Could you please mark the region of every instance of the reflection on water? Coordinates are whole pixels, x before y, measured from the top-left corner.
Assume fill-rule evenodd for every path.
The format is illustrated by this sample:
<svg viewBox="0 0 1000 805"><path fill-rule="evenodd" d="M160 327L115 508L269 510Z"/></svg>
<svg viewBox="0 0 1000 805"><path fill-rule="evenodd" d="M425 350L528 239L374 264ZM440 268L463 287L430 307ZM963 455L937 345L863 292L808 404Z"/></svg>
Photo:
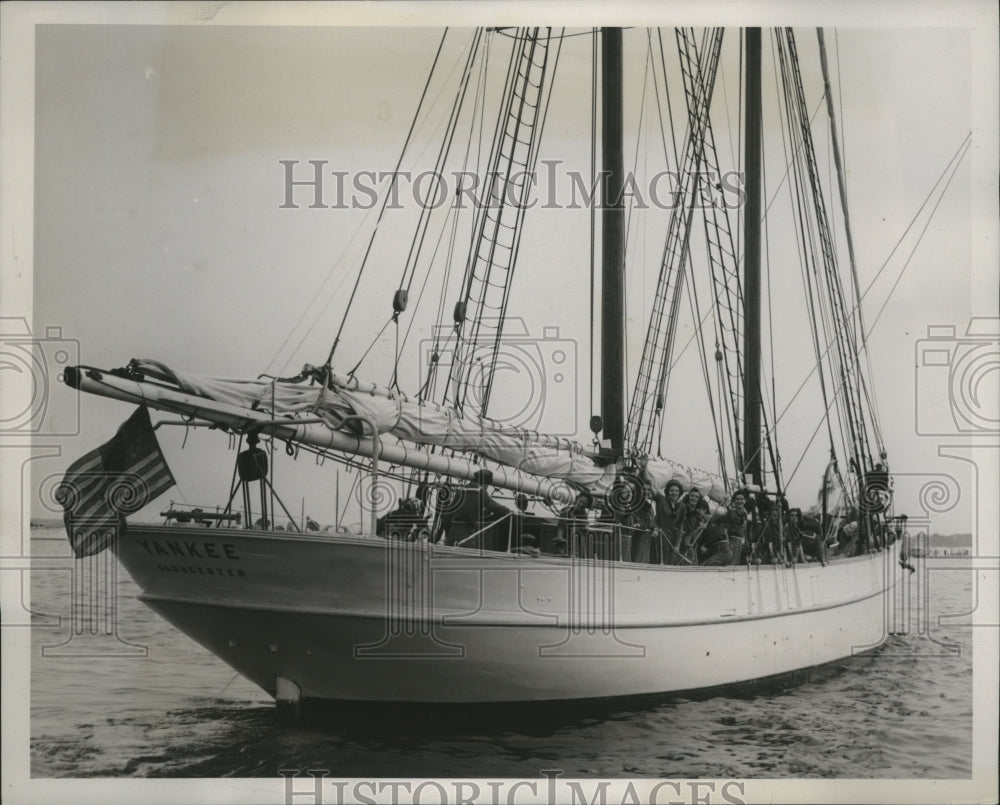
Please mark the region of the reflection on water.
<svg viewBox="0 0 1000 805"><path fill-rule="evenodd" d="M32 572L33 645L31 703L31 765L33 777L276 777L280 769L325 769L333 776L374 777L539 777L543 769L562 769L568 776L957 778L971 775L972 699L971 629L937 625L937 615L967 613L972 602L971 572L959 564L929 566L932 618L917 620L910 634L892 636L877 652L816 670L803 683L696 700L675 698L631 704L455 711L442 718L440 710L364 709L326 711L297 726L279 722L268 697L134 599L137 589L123 571L117 580L122 656L84 657L42 655L42 649L66 641L67 627L46 625L68 612L70 574L64 570L37 570ZM34 554L62 553L59 532L32 533Z"/></svg>

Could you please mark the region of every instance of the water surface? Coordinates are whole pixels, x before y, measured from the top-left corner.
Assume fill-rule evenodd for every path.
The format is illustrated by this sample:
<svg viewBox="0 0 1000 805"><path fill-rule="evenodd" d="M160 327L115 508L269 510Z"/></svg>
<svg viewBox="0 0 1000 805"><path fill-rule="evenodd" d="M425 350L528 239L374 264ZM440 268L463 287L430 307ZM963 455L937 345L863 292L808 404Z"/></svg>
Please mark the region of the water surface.
<svg viewBox="0 0 1000 805"><path fill-rule="evenodd" d="M926 588L929 611L913 610L909 633L892 635L877 652L815 670L806 682L696 700L673 698L642 704L478 713L440 720L432 710L417 715L386 709L327 713L302 725L278 720L270 698L136 600L137 588L121 568L116 582L119 643L108 656L88 656L87 639L68 640L71 573L64 569L32 571L31 767L32 777L276 777L281 769L325 769L335 777L539 777L542 770L561 769L568 777L766 778L967 778L971 775L972 727L971 628L937 624L938 616L968 613L972 600L972 574L963 560L927 559L910 583L915 602ZM65 555L65 542L59 530L36 529L32 535L33 555Z"/></svg>

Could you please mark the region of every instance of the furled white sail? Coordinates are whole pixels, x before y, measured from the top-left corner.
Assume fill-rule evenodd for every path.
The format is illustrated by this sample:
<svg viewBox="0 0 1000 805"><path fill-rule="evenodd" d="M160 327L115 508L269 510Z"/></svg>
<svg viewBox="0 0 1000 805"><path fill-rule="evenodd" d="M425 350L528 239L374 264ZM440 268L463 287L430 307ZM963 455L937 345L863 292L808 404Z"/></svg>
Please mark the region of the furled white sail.
<svg viewBox="0 0 1000 805"><path fill-rule="evenodd" d="M132 365L147 377L173 384L183 391L220 402L269 413L276 417L310 416L320 418L333 430L357 430L354 423L344 421L349 417L363 417L379 432L413 444L442 447L474 454L531 475L560 480L600 497L608 494L620 470L616 465L597 466L593 452L573 440L541 434L436 404L413 400L405 395L334 375L329 389L317 384L212 377L177 372L157 361L139 358ZM707 497L721 503L726 494L725 484L719 476L665 460L649 459L644 466L646 480L657 490L674 477L686 486L697 485Z"/></svg>

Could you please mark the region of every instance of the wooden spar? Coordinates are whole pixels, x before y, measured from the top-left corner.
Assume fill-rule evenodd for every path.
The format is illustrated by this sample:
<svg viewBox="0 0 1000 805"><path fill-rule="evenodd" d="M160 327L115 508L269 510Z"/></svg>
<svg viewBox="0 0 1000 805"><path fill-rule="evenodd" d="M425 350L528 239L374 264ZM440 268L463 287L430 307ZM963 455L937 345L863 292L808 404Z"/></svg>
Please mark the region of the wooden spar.
<svg viewBox="0 0 1000 805"><path fill-rule="evenodd" d="M483 467L461 458L431 453L391 441L373 440L334 430L317 421L276 420L266 413L205 398L168 388L159 384L124 378L87 367L68 367L64 374L67 385L78 390L174 413L242 431L256 428L279 439L366 457L376 456L383 463L444 474L457 479L471 480ZM563 481L544 478L501 465L491 469L494 486L561 502L573 493Z"/></svg>
<svg viewBox="0 0 1000 805"><path fill-rule="evenodd" d="M623 186L624 180L622 91L622 30L618 28L602 28L602 157L603 185L602 210L602 300L601 335L602 339L601 366L602 387L601 408L604 438L610 441L615 457L623 455L625 418L624 283L624 247L625 243Z"/></svg>
<svg viewBox="0 0 1000 805"><path fill-rule="evenodd" d="M745 32L746 40L745 113L745 142L744 161L746 201L744 215L744 420L742 473L758 486L762 484L760 451L761 421L760 358L760 233L761 211L761 28L747 28Z"/></svg>

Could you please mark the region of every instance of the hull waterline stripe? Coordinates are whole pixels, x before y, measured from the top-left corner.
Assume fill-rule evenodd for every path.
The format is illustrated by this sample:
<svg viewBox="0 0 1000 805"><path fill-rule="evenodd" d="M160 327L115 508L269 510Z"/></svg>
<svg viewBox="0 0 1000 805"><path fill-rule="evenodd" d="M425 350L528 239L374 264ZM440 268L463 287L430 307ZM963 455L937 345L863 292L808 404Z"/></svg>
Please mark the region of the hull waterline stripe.
<svg viewBox="0 0 1000 805"><path fill-rule="evenodd" d="M466 613L458 613L431 618L409 618L396 615L369 613L347 610L316 609L272 604L235 603L184 598L176 596L141 593L136 598L149 606L153 603L165 603L192 606L289 614L375 620L390 620L401 623L439 625L446 628L479 627L540 628L563 630L577 629L591 631L674 628L708 625L723 625L740 622L754 621L807 614L848 607L889 593L896 586L894 581L891 585L862 597L832 604L756 615L722 616L716 619L704 619L685 621L615 624L611 626L595 625L590 622L577 624L539 623L535 620L521 622L512 620L487 619L475 620L466 617ZM556 618L561 617L555 613L542 616Z"/></svg>

